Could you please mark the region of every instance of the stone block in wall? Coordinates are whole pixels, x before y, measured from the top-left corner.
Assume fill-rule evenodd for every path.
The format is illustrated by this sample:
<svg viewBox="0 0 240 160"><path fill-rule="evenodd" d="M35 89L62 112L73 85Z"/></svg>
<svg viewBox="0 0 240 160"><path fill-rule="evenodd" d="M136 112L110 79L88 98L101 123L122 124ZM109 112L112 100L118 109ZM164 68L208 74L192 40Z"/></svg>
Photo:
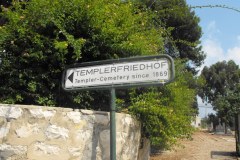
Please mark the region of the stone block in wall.
<svg viewBox="0 0 240 160"><path fill-rule="evenodd" d="M84 115L94 115L94 111L90 110L80 110L80 112Z"/></svg>
<svg viewBox="0 0 240 160"><path fill-rule="evenodd" d="M116 113L118 114L116 114L118 118L116 120L116 124L120 124L121 125L116 125L116 129L128 133L135 130L140 128L140 123L132 118L130 115L126 114Z"/></svg>
<svg viewBox="0 0 240 160"><path fill-rule="evenodd" d="M0 117L3 117L11 119L16 119L20 117L21 115L22 117L22 112L23 112L21 108L12 106L6 106L4 107L0 107Z"/></svg>
<svg viewBox="0 0 240 160"><path fill-rule="evenodd" d="M55 115L56 111L54 110L43 110L43 108L36 108L32 109L29 109L29 111L32 117L33 116L35 118L42 118L49 119L53 117Z"/></svg>
<svg viewBox="0 0 240 160"><path fill-rule="evenodd" d="M86 130L90 128L92 128L94 127L85 120L82 120L78 123L73 125L73 127L71 128L73 131L73 132L77 130Z"/></svg>
<svg viewBox="0 0 240 160"><path fill-rule="evenodd" d="M39 121L34 121L37 123L29 123L28 121L30 116L28 115L26 116L25 114L25 116L20 118L16 120L12 120L8 123L12 124L10 130L8 134L5 138L4 141L9 144L14 145L20 145L24 144L25 145L29 145L35 141L42 141L46 139L44 132L46 129L48 125L47 121L44 121L39 119Z"/></svg>
<svg viewBox="0 0 240 160"><path fill-rule="evenodd" d="M95 117L95 123L100 124L98 125L103 125L108 126L110 122L109 116L106 114L104 115L100 114L96 114Z"/></svg>
<svg viewBox="0 0 240 160"><path fill-rule="evenodd" d="M6 137L8 135L10 128L10 124L11 123L7 122L6 123L0 126L0 139Z"/></svg>
<svg viewBox="0 0 240 160"><path fill-rule="evenodd" d="M17 137L21 138L25 138L31 136L31 135L35 135L39 133L41 129L40 129L38 124L37 123L33 124L26 123L28 124L21 126L19 127L21 128L18 128L15 130Z"/></svg>
<svg viewBox="0 0 240 160"><path fill-rule="evenodd" d="M139 133L135 135L132 134L132 136L127 133L117 131L116 136L116 149L117 159L126 160L137 160L138 152L139 147L140 131ZM102 149L101 148L102 152L103 152L101 156L102 160L109 159L110 155L110 134L110 130L105 130L100 133L99 145ZM138 132L137 129L136 132Z"/></svg>
<svg viewBox="0 0 240 160"><path fill-rule="evenodd" d="M149 139L143 138L141 144L142 142L140 149L139 147L138 160L149 160L150 158L150 143Z"/></svg>
<svg viewBox="0 0 240 160"><path fill-rule="evenodd" d="M103 150L102 155L102 159L109 159L110 155L110 144L109 146L110 142L110 135L109 137L110 133L110 130L105 130L101 132L100 135L100 140L99 138L100 145L102 148L102 152Z"/></svg>
<svg viewBox="0 0 240 160"><path fill-rule="evenodd" d="M77 124L81 122L82 120L82 116L81 118L82 114L79 112L67 112L66 114L68 118L72 121L73 121L73 123Z"/></svg>
<svg viewBox="0 0 240 160"><path fill-rule="evenodd" d="M0 117L0 126L3 126L6 122L6 118L4 117Z"/></svg>
<svg viewBox="0 0 240 160"><path fill-rule="evenodd" d="M45 142L36 142L32 144L29 147L27 155L28 155L28 159L35 160L66 160L70 158L70 156L67 151L66 148L63 148L57 145L44 143Z"/></svg>
<svg viewBox="0 0 240 160"><path fill-rule="evenodd" d="M76 158L81 156L82 154L82 147L69 147L68 150L71 156Z"/></svg>
<svg viewBox="0 0 240 160"><path fill-rule="evenodd" d="M80 142L81 143L86 143L87 141L91 141L92 140L93 132L92 130L83 130L79 129L81 130L77 130L75 136L76 139L75 140Z"/></svg>
<svg viewBox="0 0 240 160"><path fill-rule="evenodd" d="M27 153L27 146L21 145L12 145L4 144L0 144L0 159L6 160L7 159L10 157L18 155L26 155Z"/></svg>
<svg viewBox="0 0 240 160"><path fill-rule="evenodd" d="M67 140L69 137L69 130L63 127L58 126L54 125L49 125L46 130L45 133L46 137L49 139L54 139Z"/></svg>

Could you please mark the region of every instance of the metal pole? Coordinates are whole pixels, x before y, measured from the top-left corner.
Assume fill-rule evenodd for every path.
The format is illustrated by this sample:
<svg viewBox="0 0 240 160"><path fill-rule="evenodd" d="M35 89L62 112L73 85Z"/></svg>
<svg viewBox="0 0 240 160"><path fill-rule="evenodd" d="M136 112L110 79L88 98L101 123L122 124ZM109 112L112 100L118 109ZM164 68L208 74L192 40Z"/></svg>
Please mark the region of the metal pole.
<svg viewBox="0 0 240 160"><path fill-rule="evenodd" d="M115 119L116 105L116 99L115 88L111 88L111 96L110 113L110 160L116 160L116 123Z"/></svg>

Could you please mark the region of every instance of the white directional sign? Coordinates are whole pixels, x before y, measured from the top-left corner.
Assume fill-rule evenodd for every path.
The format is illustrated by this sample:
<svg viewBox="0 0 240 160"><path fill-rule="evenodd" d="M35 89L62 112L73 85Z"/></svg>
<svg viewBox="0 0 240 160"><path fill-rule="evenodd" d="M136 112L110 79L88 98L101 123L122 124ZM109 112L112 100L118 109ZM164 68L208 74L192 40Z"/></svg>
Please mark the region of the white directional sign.
<svg viewBox="0 0 240 160"><path fill-rule="evenodd" d="M128 85L132 86L137 84L139 85L143 83L149 84L150 83L165 83L171 80L172 76L172 70L173 68L172 63L168 56L166 58L165 56L160 58L146 59L142 58L141 60L131 59L132 61L123 62L121 61L111 61L114 63L103 64L104 62L100 64L94 65L91 63L87 63L89 65L72 68L67 69L64 73L65 78L63 82L63 88L67 90L70 89L79 89L97 87L99 88L105 86L112 87Z"/></svg>

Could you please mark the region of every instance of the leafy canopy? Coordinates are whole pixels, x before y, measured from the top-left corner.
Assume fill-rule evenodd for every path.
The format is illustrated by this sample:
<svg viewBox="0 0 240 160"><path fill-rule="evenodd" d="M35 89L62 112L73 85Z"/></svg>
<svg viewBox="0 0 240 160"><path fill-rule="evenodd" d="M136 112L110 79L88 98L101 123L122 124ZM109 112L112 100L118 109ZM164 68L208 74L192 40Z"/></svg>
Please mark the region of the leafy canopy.
<svg viewBox="0 0 240 160"><path fill-rule="evenodd" d="M203 72L202 70L201 76L205 79L206 85L202 87L202 88L199 93L199 95L203 98L207 97L209 102L214 106L214 108L217 112L219 117L223 119L226 122L230 121L235 114L239 112L240 98L239 99L240 91L240 70L238 65L236 65L234 61L231 60L227 62L226 61L218 62L209 67L204 67Z"/></svg>
<svg viewBox="0 0 240 160"><path fill-rule="evenodd" d="M68 65L78 62L90 61L123 57L128 57L138 55L151 55L156 54L163 49L163 44L161 34L161 28L156 28L152 25L151 21L153 14L147 11L144 12L138 9L135 3L129 2L122 3L120 0L90 0L74 0L70 1L60 0L32 0L28 2L14 2L11 7L7 9L3 9L2 15L7 19L6 23L0 27L0 48L2 60L0 68L0 101L6 103L17 103L47 105L55 105L62 106L66 104L79 104L84 99L82 95L72 97L61 91L60 83L62 70Z"/></svg>
<svg viewBox="0 0 240 160"><path fill-rule="evenodd" d="M155 25L161 27L165 27L164 34L165 52L173 57L178 57L185 60L186 67L190 70L196 74L197 72L197 67L202 65L206 56L202 49L200 44L200 40L202 33L201 27L199 25L200 20L186 3L186 0L139 0L142 2L151 10L156 13L157 16L154 17Z"/></svg>

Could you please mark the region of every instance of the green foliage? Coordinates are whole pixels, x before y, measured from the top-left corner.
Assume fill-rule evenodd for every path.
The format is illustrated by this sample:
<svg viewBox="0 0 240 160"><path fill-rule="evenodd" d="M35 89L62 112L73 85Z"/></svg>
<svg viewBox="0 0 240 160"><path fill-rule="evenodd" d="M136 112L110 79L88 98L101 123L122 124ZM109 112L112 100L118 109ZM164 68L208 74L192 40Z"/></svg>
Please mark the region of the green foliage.
<svg viewBox="0 0 240 160"><path fill-rule="evenodd" d="M60 89L61 74L63 70L67 65L81 62L132 56L139 55L151 55L156 54L163 49L163 45L161 33L162 28L156 28L152 25L151 20L153 15L151 12L139 10L137 4L130 2L123 3L118 0L94 0L90 1L80 0L67 1L63 0L32 0L27 2L25 1L20 2L16 1L8 8L2 7L1 17L5 17L6 21L4 25L0 27L0 55L1 59L0 72L0 102L15 103L67 106L75 107L76 106L89 107L90 103L94 102L93 97L100 94L103 100L99 99L105 105L106 97L103 92L91 92L87 94L72 93L67 94ZM83 100L88 100L88 104L83 103ZM20 94L20 99L15 97Z"/></svg>
<svg viewBox="0 0 240 160"><path fill-rule="evenodd" d="M239 82L240 76L239 66L235 64L235 62L231 60L227 62L226 61L218 62L209 67L204 67L201 74L202 78L204 78L206 82L206 84L207 85L203 86L202 92L200 92L200 96L204 98L205 97L203 96L208 97L208 100L211 102L215 101L218 95L220 95L224 96L228 94L228 90L229 91L236 89L236 84L240 83Z"/></svg>
<svg viewBox="0 0 240 160"><path fill-rule="evenodd" d="M132 95L132 104L129 109L132 114L137 116L138 119L142 122L143 126L143 132L145 136L150 138L152 145L159 148L169 148L176 143L178 138L184 138L189 136L193 130L190 124L195 111L192 107L195 99L195 90L189 88L187 81L189 77L183 76L185 75L180 73L189 73L185 70L181 68L185 68L179 64L177 71L177 76L175 82L171 83L166 86L158 88L153 88L149 90L140 92L142 93L138 96L139 93L133 92Z"/></svg>
<svg viewBox="0 0 240 160"><path fill-rule="evenodd" d="M165 48L165 52L173 57L178 57L185 60L186 65L189 70L196 74L197 73L196 68L202 65L204 60L206 56L202 49L200 44L200 40L202 33L201 28L199 25L200 20L186 3L186 0L139 0L142 2L150 9L156 13L156 16L154 17L155 25L159 27L163 27L167 29L164 30Z"/></svg>
<svg viewBox="0 0 240 160"><path fill-rule="evenodd" d="M228 94L224 96L222 95L218 95L215 101L213 102L214 108L217 112L218 116L225 122L230 123L232 123L233 117L240 112L240 84L237 84L236 87L236 89L227 91L228 93Z"/></svg>
<svg viewBox="0 0 240 160"><path fill-rule="evenodd" d="M240 79L240 70L238 65L236 65L234 61L230 60L230 61L217 62L217 63L209 67L205 67L202 72L201 74L202 78L204 78L206 82L206 86L202 86L202 90L199 90L199 95L203 98L207 97L209 102L213 105L215 110L216 110L218 115L223 121L227 123L231 121L233 116L237 113L239 113L240 97L239 99L240 93L239 81Z"/></svg>

